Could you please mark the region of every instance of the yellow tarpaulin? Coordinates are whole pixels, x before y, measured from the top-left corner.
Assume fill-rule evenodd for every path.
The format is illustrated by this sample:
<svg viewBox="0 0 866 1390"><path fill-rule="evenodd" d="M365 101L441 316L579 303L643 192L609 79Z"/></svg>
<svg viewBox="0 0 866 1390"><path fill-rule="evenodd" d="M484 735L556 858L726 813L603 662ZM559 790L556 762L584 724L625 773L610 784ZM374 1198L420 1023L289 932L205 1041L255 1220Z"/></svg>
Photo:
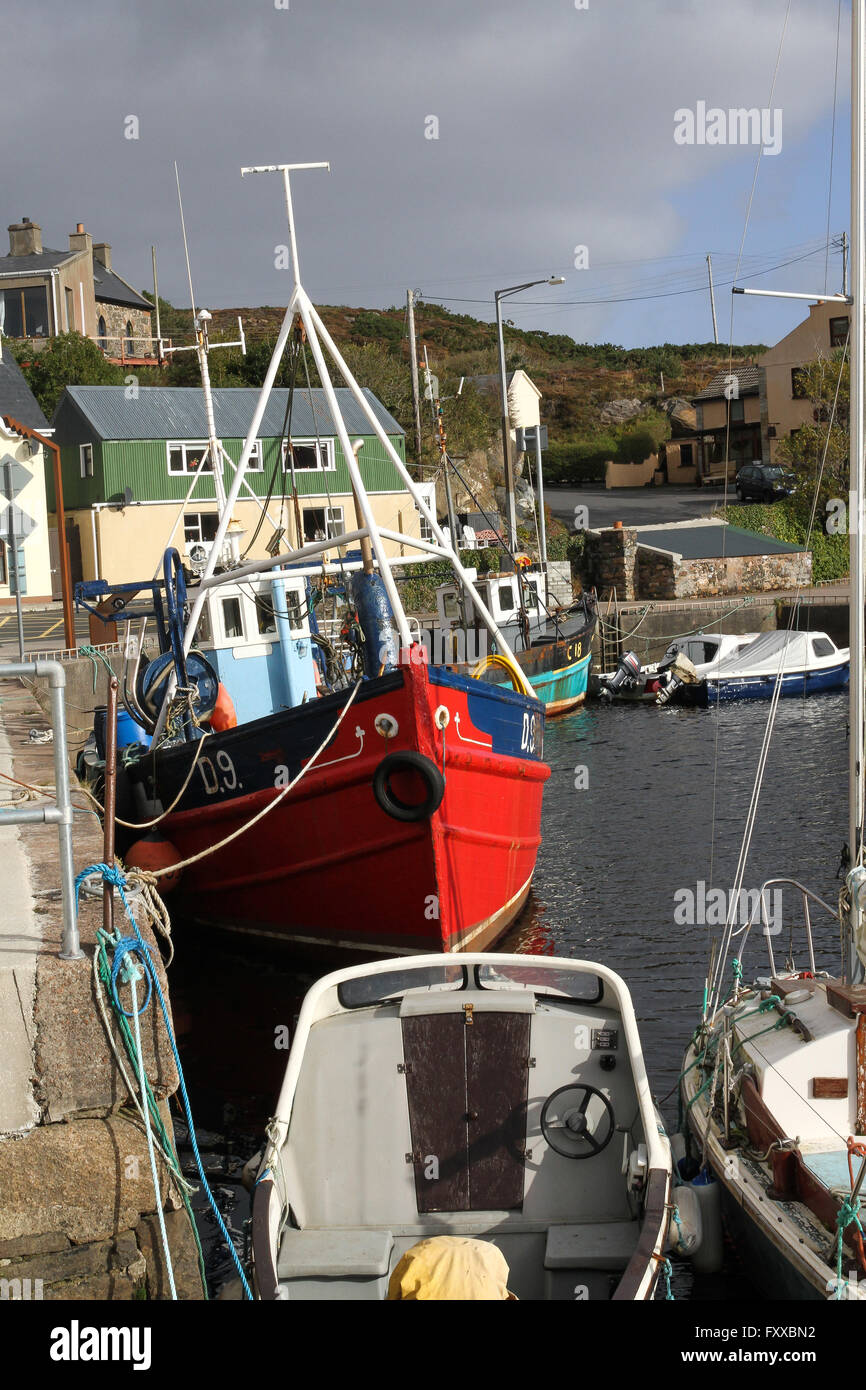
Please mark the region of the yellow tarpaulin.
<svg viewBox="0 0 866 1390"><path fill-rule="evenodd" d="M409 1300L498 1301L516 1298L507 1288L509 1268L499 1248L489 1242L470 1238L439 1236L422 1240L405 1252L391 1275L388 1292L388 1300Z"/></svg>

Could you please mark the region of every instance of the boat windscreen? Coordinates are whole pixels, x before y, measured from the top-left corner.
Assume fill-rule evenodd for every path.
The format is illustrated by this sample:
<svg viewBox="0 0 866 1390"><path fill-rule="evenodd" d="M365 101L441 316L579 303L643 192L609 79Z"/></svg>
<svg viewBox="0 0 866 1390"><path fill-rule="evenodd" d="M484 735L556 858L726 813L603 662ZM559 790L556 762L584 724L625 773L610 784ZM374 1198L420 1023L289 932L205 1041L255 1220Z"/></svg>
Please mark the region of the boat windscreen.
<svg viewBox="0 0 866 1390"><path fill-rule="evenodd" d="M338 999L343 1008L360 1008L398 998L408 993L427 991L452 991L464 989L466 982L465 966L454 964L439 966L397 970L358 976L341 982L338 988Z"/></svg>
<svg viewBox="0 0 866 1390"><path fill-rule="evenodd" d="M603 983L597 975L584 971L564 969L548 969L541 967L490 964L477 966L476 971L477 984L481 988L492 990L507 990L530 989L537 994L549 994L590 1003L599 1003L603 994Z"/></svg>

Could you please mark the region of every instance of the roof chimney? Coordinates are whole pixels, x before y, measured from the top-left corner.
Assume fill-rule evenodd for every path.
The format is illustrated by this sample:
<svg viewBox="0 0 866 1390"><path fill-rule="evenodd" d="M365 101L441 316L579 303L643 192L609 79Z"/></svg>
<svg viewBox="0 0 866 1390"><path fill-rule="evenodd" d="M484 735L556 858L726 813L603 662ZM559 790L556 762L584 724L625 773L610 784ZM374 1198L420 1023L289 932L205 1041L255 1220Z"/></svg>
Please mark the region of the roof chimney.
<svg viewBox="0 0 866 1390"><path fill-rule="evenodd" d="M12 224L8 226L11 256L22 256L42 253L41 227L25 216L19 224Z"/></svg>
<svg viewBox="0 0 866 1390"><path fill-rule="evenodd" d="M69 248L71 252L75 252L88 251L92 250L92 239L89 233L85 232L84 223L77 223L76 232L69 235Z"/></svg>
<svg viewBox="0 0 866 1390"><path fill-rule="evenodd" d="M106 270L111 271L111 245L107 243L97 243L93 245L93 255L95 260L105 267Z"/></svg>

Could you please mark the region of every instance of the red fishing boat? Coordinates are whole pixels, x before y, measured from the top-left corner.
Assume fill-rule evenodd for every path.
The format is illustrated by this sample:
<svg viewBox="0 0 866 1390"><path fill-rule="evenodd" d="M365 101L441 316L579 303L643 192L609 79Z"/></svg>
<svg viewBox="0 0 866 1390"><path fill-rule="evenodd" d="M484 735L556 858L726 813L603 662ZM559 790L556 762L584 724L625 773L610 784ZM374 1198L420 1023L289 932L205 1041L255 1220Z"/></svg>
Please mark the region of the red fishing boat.
<svg viewBox="0 0 866 1390"><path fill-rule="evenodd" d="M113 620L134 617L143 593L156 619L162 653L124 686L128 711L152 736L151 748L126 754L122 775L134 812L124 817L144 827L155 822L183 864L175 900L181 912L205 922L282 940L302 949L378 954L480 949L491 945L517 917L528 895L540 840L542 789L550 771L543 762L544 711L451 542L409 472L375 409L350 372L299 280L289 174L292 166L276 166L284 180L296 283L209 555L188 594L178 553L167 550L163 579L146 584L79 586ZM288 341L311 349L323 388L308 400L318 432L322 420L348 472L355 503L357 527L244 566L231 551L227 533L283 351ZM490 636L512 689L428 663L426 649L414 640L393 574L408 548L425 560L446 559ZM429 527L428 540L379 526L358 465L356 432L363 425L381 445ZM315 665L316 625L308 580L336 573L345 587L358 640L352 659ZM222 470L224 450L215 435L202 315L197 321L212 468ZM227 689L238 715L232 728L214 715L220 685ZM153 862L126 838L127 864ZM346 385L338 391L331 383L325 350ZM291 399L285 437L291 445ZM360 561L346 548L360 544Z"/></svg>

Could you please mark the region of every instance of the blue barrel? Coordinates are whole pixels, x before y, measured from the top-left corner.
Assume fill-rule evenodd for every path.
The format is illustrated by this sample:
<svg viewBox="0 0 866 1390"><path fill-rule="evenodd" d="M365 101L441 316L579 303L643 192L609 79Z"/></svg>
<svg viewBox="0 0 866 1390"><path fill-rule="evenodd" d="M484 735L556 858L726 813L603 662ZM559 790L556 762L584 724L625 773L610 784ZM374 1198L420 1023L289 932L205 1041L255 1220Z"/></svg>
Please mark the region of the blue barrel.
<svg viewBox="0 0 866 1390"><path fill-rule="evenodd" d="M134 743L140 743L149 747L152 739L124 708L120 707L117 714L117 745L119 749ZM98 756L105 759L107 707L99 706L94 709L94 721L93 726Z"/></svg>

